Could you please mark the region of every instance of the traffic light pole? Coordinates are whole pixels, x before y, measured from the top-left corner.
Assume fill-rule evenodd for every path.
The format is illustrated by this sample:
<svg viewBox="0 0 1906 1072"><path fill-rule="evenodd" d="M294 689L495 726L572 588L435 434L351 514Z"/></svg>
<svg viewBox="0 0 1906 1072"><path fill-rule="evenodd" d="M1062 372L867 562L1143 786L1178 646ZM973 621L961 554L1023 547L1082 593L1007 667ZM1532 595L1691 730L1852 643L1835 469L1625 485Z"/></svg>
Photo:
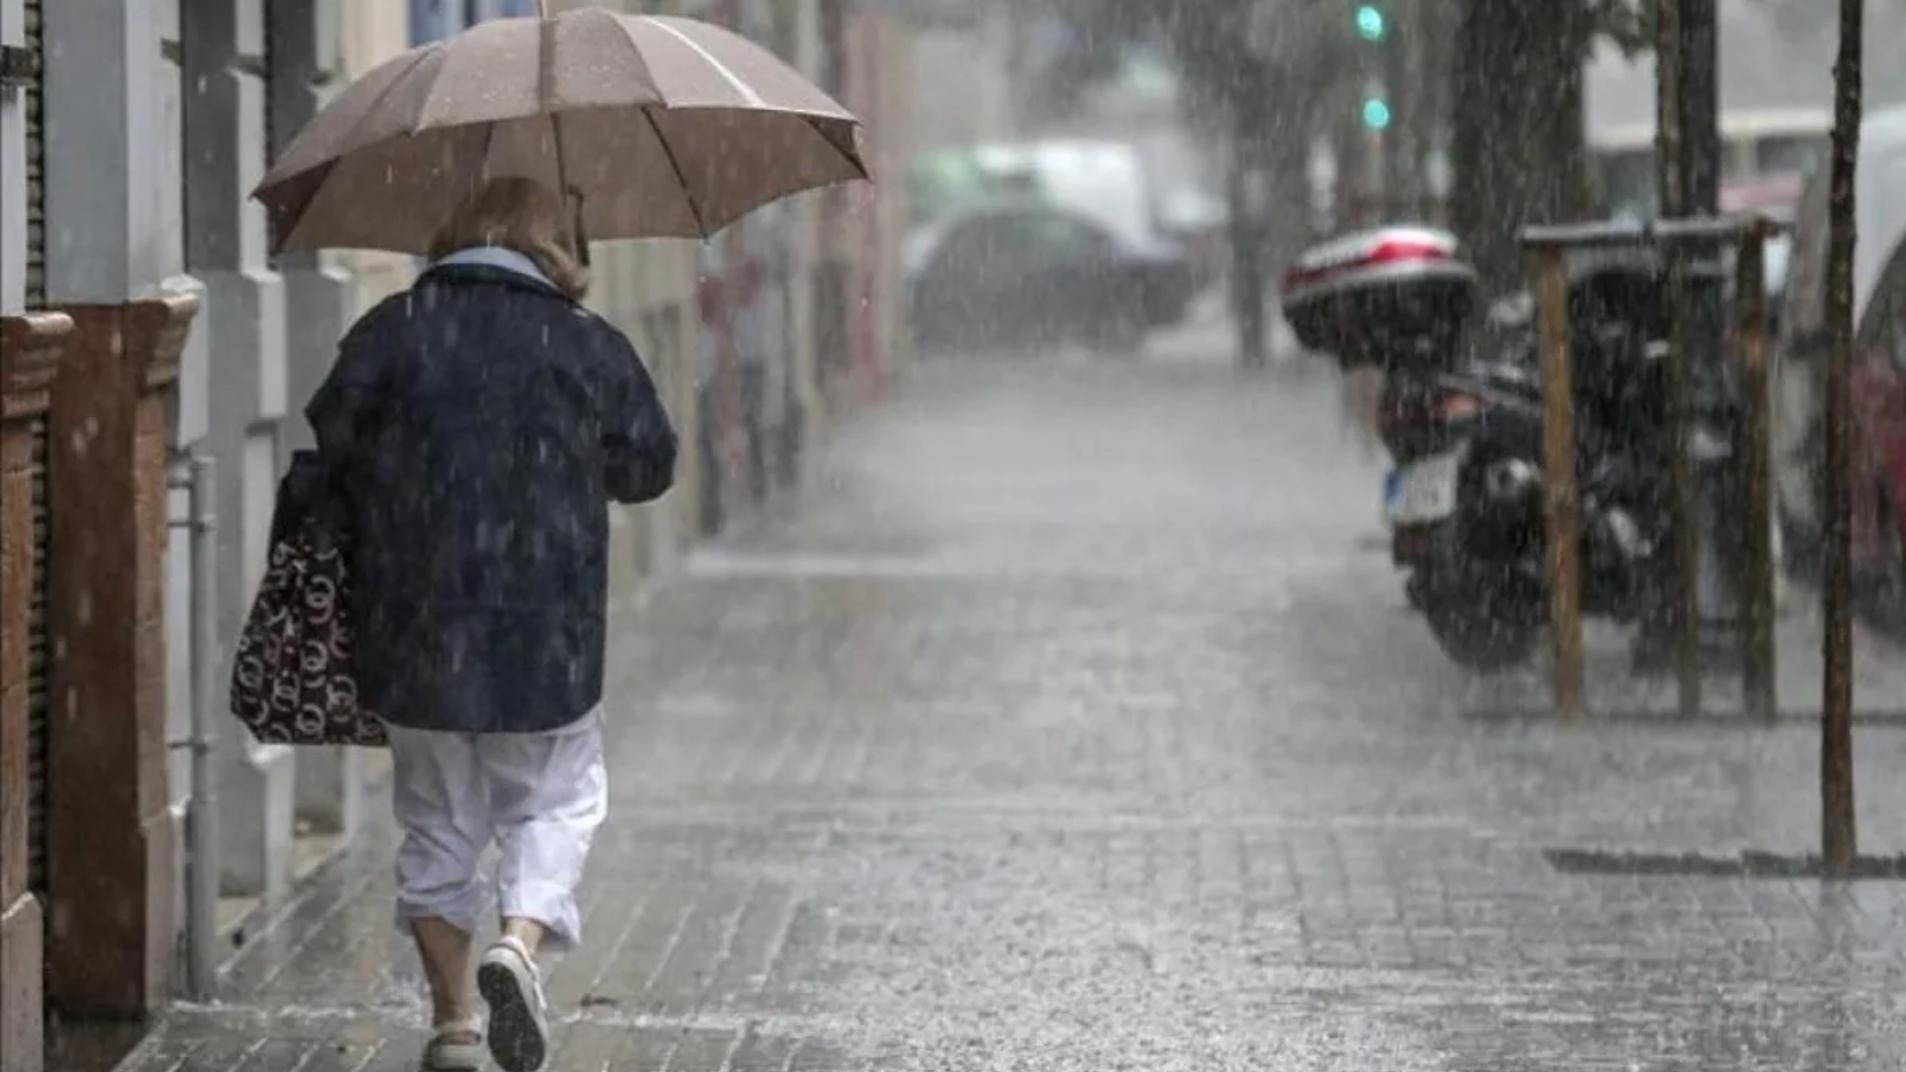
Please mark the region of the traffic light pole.
<svg viewBox="0 0 1906 1072"><path fill-rule="evenodd" d="M1372 226L1374 222L1373 187L1378 180L1373 174L1371 151L1372 134L1360 109L1354 109L1339 122L1340 140L1338 150L1339 227L1346 231ZM1367 93L1359 93L1358 100L1367 99Z"/></svg>
<svg viewBox="0 0 1906 1072"><path fill-rule="evenodd" d="M1391 0L1391 9L1386 17L1387 31L1379 42L1382 62L1382 99L1389 110L1389 125L1380 132L1383 162L1385 211L1392 220L1412 219L1419 214L1417 190L1421 152L1416 135L1415 108L1410 96L1412 22L1404 18L1405 5L1399 0Z"/></svg>
<svg viewBox="0 0 1906 1072"><path fill-rule="evenodd" d="M1265 267L1269 191L1261 124L1253 109L1237 106L1233 117L1232 156L1229 181L1232 252L1232 297L1239 336L1239 361L1244 368L1260 368L1268 364L1268 319L1265 304L1269 283Z"/></svg>
<svg viewBox="0 0 1906 1072"><path fill-rule="evenodd" d="M1640 643L1651 647L1661 625L1672 625L1681 715L1691 717L1701 712L1702 683L1700 660L1698 580L1700 553L1696 477L1687 430L1693 410L1691 325L1686 278L1688 251L1677 245L1665 251L1671 341L1667 392L1671 434L1669 476L1673 523L1674 588L1664 616L1658 612L1643 631ZM1659 0L1657 31L1657 161L1661 217L1683 219L1688 213L1685 159L1687 152L1684 125L1685 82L1681 0Z"/></svg>
<svg viewBox="0 0 1906 1072"><path fill-rule="evenodd" d="M1400 83L1395 53L1397 37L1394 15L1398 0L1371 0L1356 5L1351 28L1359 42L1356 67L1359 85L1353 115L1349 123L1345 159L1352 195L1351 216L1357 226L1366 226L1380 219L1396 219L1402 211L1399 201L1405 154L1398 153L1398 119L1392 97Z"/></svg>

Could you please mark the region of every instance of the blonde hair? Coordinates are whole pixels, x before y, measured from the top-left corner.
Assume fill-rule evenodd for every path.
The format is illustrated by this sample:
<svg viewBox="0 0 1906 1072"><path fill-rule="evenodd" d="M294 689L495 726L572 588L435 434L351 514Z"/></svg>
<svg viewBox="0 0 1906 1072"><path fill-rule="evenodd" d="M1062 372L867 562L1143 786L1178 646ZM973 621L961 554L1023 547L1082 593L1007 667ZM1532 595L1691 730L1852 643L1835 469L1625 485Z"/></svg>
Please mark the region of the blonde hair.
<svg viewBox="0 0 1906 1072"><path fill-rule="evenodd" d="M486 180L460 205L432 242L429 253L433 261L467 248L492 246L507 248L528 256L556 286L573 297L581 299L589 287L589 274L577 257L575 239L561 200L545 186L526 178L509 177Z"/></svg>

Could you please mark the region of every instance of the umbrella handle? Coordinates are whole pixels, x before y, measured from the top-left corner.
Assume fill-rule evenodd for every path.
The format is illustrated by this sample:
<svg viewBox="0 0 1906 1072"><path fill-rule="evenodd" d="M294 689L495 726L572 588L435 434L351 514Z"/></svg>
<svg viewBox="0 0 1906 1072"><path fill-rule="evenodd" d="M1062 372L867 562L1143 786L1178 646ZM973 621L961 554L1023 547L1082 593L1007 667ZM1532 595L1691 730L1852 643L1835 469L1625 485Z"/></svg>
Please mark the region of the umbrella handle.
<svg viewBox="0 0 1906 1072"><path fill-rule="evenodd" d="M590 254L589 243L584 224L583 203L584 199L580 190L571 187L569 193L574 197L575 205L573 227L573 236L575 251L579 261L584 268L590 267Z"/></svg>

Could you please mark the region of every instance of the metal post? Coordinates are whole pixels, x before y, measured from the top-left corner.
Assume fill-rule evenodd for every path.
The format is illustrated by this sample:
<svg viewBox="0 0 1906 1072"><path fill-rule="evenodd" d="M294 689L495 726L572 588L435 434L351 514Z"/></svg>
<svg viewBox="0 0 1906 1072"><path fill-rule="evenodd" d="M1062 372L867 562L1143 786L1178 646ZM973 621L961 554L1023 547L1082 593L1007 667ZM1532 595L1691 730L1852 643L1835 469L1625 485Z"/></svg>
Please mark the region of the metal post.
<svg viewBox="0 0 1906 1072"><path fill-rule="evenodd" d="M188 808L189 885L187 890L188 984L191 997L201 1001L213 996L219 965L217 915L220 876L219 853L220 840L214 756L219 718L213 707L218 694L216 672L219 665L216 590L218 562L215 504L216 500L215 463L211 457L196 454L190 459L191 571L191 739L192 793Z"/></svg>
<svg viewBox="0 0 1906 1072"><path fill-rule="evenodd" d="M1676 572L1672 619L1676 636L1680 712L1685 716L1697 715L1701 706L1698 585L1699 554L1698 503L1687 429L1693 409L1691 324L1685 251L1676 243L1667 250L1669 295L1672 321L1669 390L1670 475ZM1686 151L1684 126L1686 82L1681 0L1658 0L1657 51L1657 159L1661 216L1678 220L1686 215L1688 194L1684 161Z"/></svg>
<svg viewBox="0 0 1906 1072"><path fill-rule="evenodd" d="M1360 80L1354 83L1355 95L1349 97L1337 125L1337 168L1336 183L1338 190L1337 228L1346 231L1368 227L1374 223L1372 209L1372 136L1362 123L1360 104L1368 82Z"/></svg>
<svg viewBox="0 0 1906 1072"><path fill-rule="evenodd" d="M1579 526L1575 462L1574 419L1568 331L1566 251L1551 246L1540 251L1539 285L1547 535L1547 580L1549 592L1555 703L1562 719L1575 719L1583 715L1584 697L1579 575Z"/></svg>
<svg viewBox="0 0 1906 1072"><path fill-rule="evenodd" d="M1677 671L1680 713L1688 718L1699 714L1702 705L1701 692L1699 593L1700 546L1698 493L1689 433L1694 413L1692 323L1686 249L1677 243L1667 249L1671 328L1668 413L1670 442L1670 477L1675 568L1672 617L1676 636Z"/></svg>
<svg viewBox="0 0 1906 1072"><path fill-rule="evenodd" d="M1766 339L1765 246L1767 231L1764 221L1745 232L1738 250L1736 282L1740 303L1739 346L1746 400L1746 426L1742 453L1746 512L1746 629L1743 638L1743 697L1747 715L1769 719L1777 715L1776 658L1774 634L1774 572L1771 463L1771 402Z"/></svg>
<svg viewBox="0 0 1906 1072"><path fill-rule="evenodd" d="M1718 216L1724 147L1719 128L1718 0L1680 0L1679 100L1683 213L1693 218ZM1698 518L1696 532L1701 554L1697 576L1697 608L1704 651L1713 653L1724 636L1740 644L1750 587L1754 582L1748 570L1749 551L1731 520L1746 511L1740 468L1697 464L1694 471ZM1736 442L1742 441L1746 413L1737 394L1730 389L1725 341L1729 335L1721 246L1697 241L1689 244L1689 275L1691 408L1702 427L1724 430Z"/></svg>

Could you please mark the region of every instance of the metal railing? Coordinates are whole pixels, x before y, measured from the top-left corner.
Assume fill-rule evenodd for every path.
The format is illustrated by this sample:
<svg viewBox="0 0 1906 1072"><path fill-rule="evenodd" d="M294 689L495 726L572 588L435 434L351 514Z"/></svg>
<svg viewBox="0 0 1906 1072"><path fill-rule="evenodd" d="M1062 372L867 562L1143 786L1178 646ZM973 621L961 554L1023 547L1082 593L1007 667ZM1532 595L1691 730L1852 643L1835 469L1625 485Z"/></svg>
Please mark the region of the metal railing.
<svg viewBox="0 0 1906 1072"><path fill-rule="evenodd" d="M1649 249L1667 253L1671 345L1669 387L1672 505L1676 558L1674 612L1680 709L1686 716L1700 712L1702 683L1696 583L1700 559L1696 481L1689 437L1693 400L1693 326L1685 255L1690 247L1734 247L1738 297L1736 350L1745 394L1744 492L1746 516L1744 619L1742 667L1744 709L1751 715L1769 719L1776 715L1773 522L1770 447L1771 404L1765 288L1765 242L1780 228L1764 216L1670 219L1648 224L1587 224L1527 228L1521 239L1535 260L1540 331L1547 531L1546 581L1549 589L1554 701L1563 718L1581 717L1585 708L1580 596L1580 553L1573 380L1568 327L1568 255L1590 249Z"/></svg>
<svg viewBox="0 0 1906 1072"><path fill-rule="evenodd" d="M186 816L187 867L185 936L188 996L199 1001L213 996L220 964L217 919L220 877L220 837L215 762L218 720L214 707L218 693L216 676L219 665L216 584L218 564L215 467L213 458L193 452L175 456L168 488L190 493L186 517L170 521L169 527L190 533L190 732L186 740L174 744L189 750L191 759L191 787Z"/></svg>

